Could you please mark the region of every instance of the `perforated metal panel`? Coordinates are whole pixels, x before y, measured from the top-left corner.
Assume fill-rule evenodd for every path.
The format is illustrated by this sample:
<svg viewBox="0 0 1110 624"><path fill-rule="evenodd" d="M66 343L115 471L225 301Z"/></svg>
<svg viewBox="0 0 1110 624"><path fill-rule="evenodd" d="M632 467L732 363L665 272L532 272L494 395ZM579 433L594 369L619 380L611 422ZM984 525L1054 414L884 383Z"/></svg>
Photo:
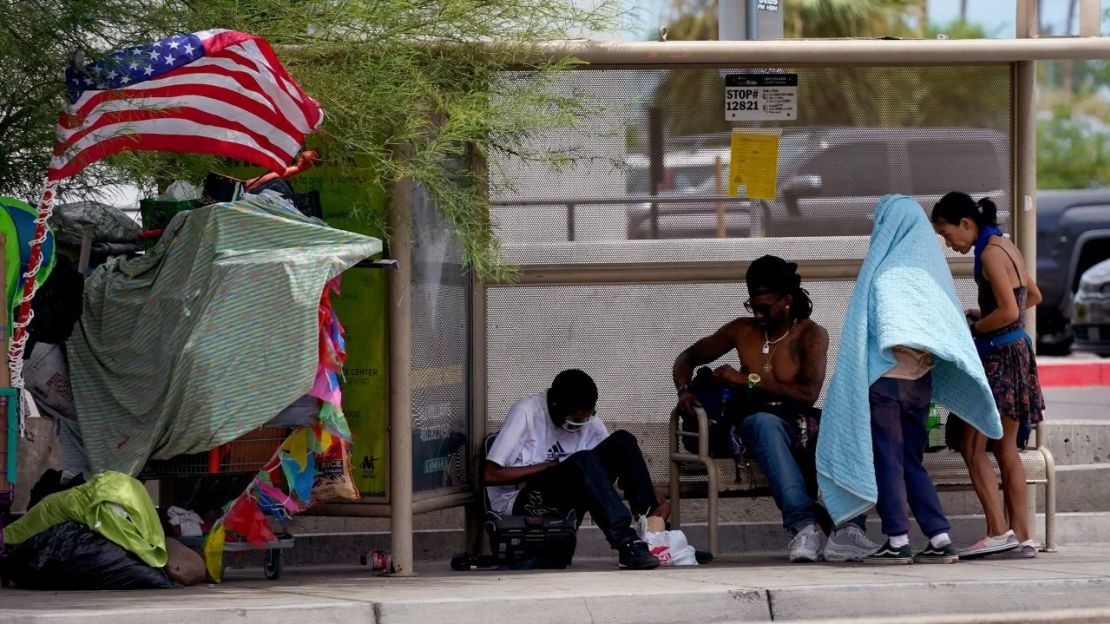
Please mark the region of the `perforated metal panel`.
<svg viewBox="0 0 1110 624"><path fill-rule="evenodd" d="M625 428L639 437L655 480L666 478L667 419L676 402L670 368L681 351L734 318L745 315L742 303L748 297L743 283L714 283L710 284L535 286L496 287L488 290L488 426L492 432L499 428L510 406L521 397L546 389L556 373L566 368L581 368L595 378L600 390L598 413L611 429ZM839 281L804 283L814 300L814 320L828 329L830 336L829 371L835 362L843 317L854 283ZM971 279L957 280L957 290L965 306L974 306L975 288ZM718 362L739 364L734 351Z"/></svg>
<svg viewBox="0 0 1110 624"><path fill-rule="evenodd" d="M470 422L468 383L470 276L462 269L460 248L456 236L440 222L434 203L419 186L413 194L412 299L412 333L413 484L416 492L431 490L467 483Z"/></svg>

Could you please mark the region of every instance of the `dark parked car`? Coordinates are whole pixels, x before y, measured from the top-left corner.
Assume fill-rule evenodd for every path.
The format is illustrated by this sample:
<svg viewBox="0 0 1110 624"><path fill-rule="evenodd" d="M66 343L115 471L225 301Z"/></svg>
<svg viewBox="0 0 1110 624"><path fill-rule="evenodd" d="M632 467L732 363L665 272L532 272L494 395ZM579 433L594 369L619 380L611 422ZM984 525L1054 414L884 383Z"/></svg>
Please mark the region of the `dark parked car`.
<svg viewBox="0 0 1110 624"><path fill-rule="evenodd" d="M767 201L730 203L720 206L726 236L755 236L784 237L870 235L873 211L878 199L889 192L913 195L923 206L930 206L951 189L960 189L978 196L990 196L1001 205L1009 203L1008 137L994 130L973 128L933 128L800 127L784 130L779 146L777 199ZM628 238L710 238L718 235L718 203L698 198L716 196L720 177L727 180L730 155L726 135L705 135L702 145L686 147L676 143L664 156L662 195L690 197L690 201L659 203L653 212L651 204L631 204L627 214ZM641 154L629 154L626 187L629 195L647 195L649 159Z"/></svg>
<svg viewBox="0 0 1110 624"><path fill-rule="evenodd" d="M1075 296L1081 277L1089 268L1110 257L1110 189L1068 190L1039 191L1037 204L1038 216L1037 282L1045 298L1037 308L1038 345L1040 352L1047 354L1066 354L1074 341L1070 323L1073 313Z"/></svg>

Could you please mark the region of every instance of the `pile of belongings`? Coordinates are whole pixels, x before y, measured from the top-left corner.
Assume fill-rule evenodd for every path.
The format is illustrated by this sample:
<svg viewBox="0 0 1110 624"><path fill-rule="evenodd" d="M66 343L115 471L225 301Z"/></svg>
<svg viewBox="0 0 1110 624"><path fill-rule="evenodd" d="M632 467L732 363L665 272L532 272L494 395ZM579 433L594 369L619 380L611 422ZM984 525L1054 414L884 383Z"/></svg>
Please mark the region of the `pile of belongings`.
<svg viewBox="0 0 1110 624"><path fill-rule="evenodd" d="M179 543L166 539L151 498L142 484L130 476L109 470L96 476L88 482L51 494L34 504L24 516L4 529L5 554L0 558L0 578L21 588L51 590L155 589L195 583L204 580L204 569L200 556Z"/></svg>
<svg viewBox="0 0 1110 624"><path fill-rule="evenodd" d="M79 430L92 474L111 469L137 476L147 462L209 451L264 425L320 385L322 292L348 267L381 251L380 240L334 228L304 215L283 198L267 194L177 213L153 248L138 258L112 257L85 281L83 314L66 347ZM335 421L330 427L342 435L346 428L336 403L335 411L323 410L320 422Z"/></svg>
<svg viewBox="0 0 1110 624"><path fill-rule="evenodd" d="M350 463L350 431L342 411L339 378L345 357L343 330L330 302L344 270L382 250L380 240L330 227L318 219L303 215L285 198L267 192L232 202L214 204L175 214L155 245L140 258L111 257L85 281L82 317L66 345L78 432L69 437L81 440L86 470L93 475L108 470L137 476L151 460L167 460L220 447L264 425L297 426L268 462L250 467L257 472L244 492L229 503L205 539L204 554L210 578L220 581L225 542L246 542L261 548L277 540L269 521L281 522L319 501L357 499Z"/></svg>

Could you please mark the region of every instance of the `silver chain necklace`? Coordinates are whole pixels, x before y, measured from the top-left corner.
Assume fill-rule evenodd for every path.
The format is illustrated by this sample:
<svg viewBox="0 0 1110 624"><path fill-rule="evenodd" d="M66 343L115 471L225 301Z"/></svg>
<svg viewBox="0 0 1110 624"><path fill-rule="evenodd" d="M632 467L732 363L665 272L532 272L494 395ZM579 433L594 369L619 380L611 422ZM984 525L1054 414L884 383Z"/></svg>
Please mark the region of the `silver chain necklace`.
<svg viewBox="0 0 1110 624"><path fill-rule="evenodd" d="M762 346L762 353L765 357L765 362L763 367L763 371L768 374L772 372L773 368L772 360L773 358L773 348L777 348L778 344L787 338L796 324L797 319L794 319L790 326L782 336L772 341L765 329L765 340Z"/></svg>

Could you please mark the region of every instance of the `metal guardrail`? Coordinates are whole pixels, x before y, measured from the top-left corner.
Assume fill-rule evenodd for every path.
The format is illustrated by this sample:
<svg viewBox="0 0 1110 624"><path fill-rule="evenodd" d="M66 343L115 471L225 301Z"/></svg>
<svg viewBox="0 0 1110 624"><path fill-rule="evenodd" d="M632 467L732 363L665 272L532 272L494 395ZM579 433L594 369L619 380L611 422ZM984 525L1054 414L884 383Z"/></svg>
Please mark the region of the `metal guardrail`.
<svg viewBox="0 0 1110 624"><path fill-rule="evenodd" d="M567 213L567 242L574 242L576 238L575 214L577 206L590 205L627 205L650 204L652 235L653 240L658 238L658 205L665 204L715 203L719 205L728 204L743 204L737 212L750 214L750 204L755 201L747 198L728 196L684 196L680 195L648 196L624 196L608 198L531 198L491 201L489 205L503 207L511 206L530 207L541 207L564 206Z"/></svg>

